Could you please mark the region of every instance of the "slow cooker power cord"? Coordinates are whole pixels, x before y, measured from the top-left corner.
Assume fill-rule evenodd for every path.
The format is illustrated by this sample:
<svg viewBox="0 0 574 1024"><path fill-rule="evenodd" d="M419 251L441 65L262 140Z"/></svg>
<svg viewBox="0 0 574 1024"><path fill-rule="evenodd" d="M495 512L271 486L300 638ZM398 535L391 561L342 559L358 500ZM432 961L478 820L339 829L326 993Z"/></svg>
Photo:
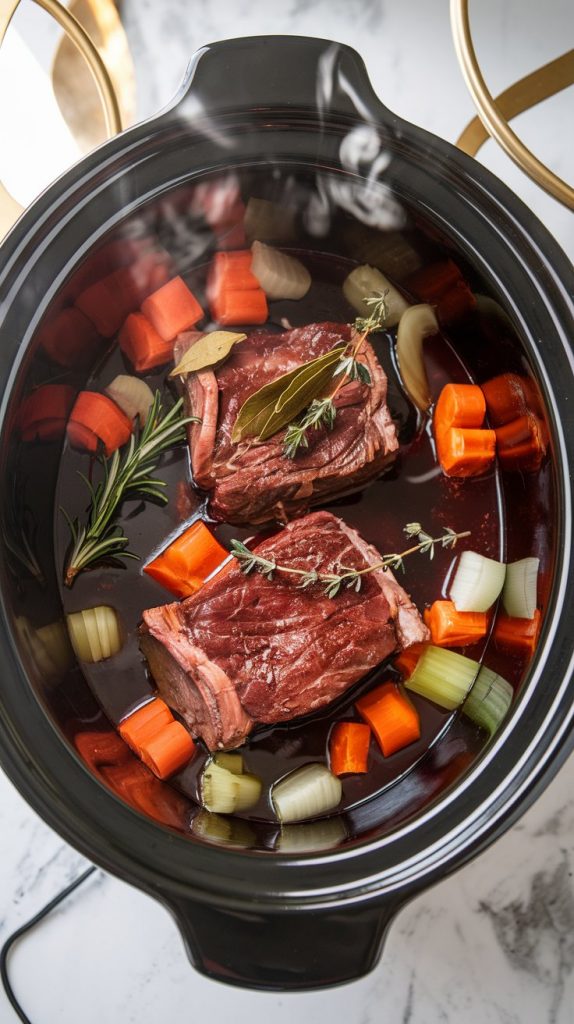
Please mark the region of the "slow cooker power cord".
<svg viewBox="0 0 574 1024"><path fill-rule="evenodd" d="M23 1010L15 994L11 984L8 969L8 959L10 951L16 942L35 927L93 874L98 870L95 866L91 866L55 896L36 914L7 938L0 951L0 974L3 986L9 1001L15 1012L23 1024L32 1024L30 1019Z"/></svg>

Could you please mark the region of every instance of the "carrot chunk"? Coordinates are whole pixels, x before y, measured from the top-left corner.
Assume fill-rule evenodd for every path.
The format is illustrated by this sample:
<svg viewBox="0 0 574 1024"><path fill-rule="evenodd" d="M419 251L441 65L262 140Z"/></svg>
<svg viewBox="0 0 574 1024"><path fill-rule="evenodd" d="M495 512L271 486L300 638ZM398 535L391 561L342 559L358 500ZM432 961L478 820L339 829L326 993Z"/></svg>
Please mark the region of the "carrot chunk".
<svg viewBox="0 0 574 1024"><path fill-rule="evenodd" d="M155 698L123 721L119 727L120 735L130 747L159 778L165 779L184 766L191 758L195 749L194 741L185 728L175 720L167 705L159 698Z"/></svg>
<svg viewBox="0 0 574 1024"><path fill-rule="evenodd" d="M23 441L46 440L53 440L63 437L66 429L66 422L74 402L75 392L71 385L59 384L45 384L33 391L23 400L16 422Z"/></svg>
<svg viewBox="0 0 574 1024"><path fill-rule="evenodd" d="M420 723L418 713L408 698L395 683L389 682L379 686L356 702L356 707L362 718L369 724L375 735L385 757L389 756L414 742L420 738Z"/></svg>
<svg viewBox="0 0 574 1024"><path fill-rule="evenodd" d="M263 324L267 320L268 314L267 298L263 290L261 288L239 291L222 291L211 302L211 312L214 320L223 326L255 324Z"/></svg>
<svg viewBox="0 0 574 1024"><path fill-rule="evenodd" d="M91 768L98 768L103 765L114 765L123 763L130 757L128 748L116 732L110 729L106 731L88 731L77 733L73 738L74 745L82 758Z"/></svg>
<svg viewBox="0 0 574 1024"><path fill-rule="evenodd" d="M92 360L98 350L100 342L100 336L91 322L77 307L71 306L63 309L51 320L43 324L39 332L39 343L49 358L61 366L68 368L84 365Z"/></svg>
<svg viewBox="0 0 574 1024"><path fill-rule="evenodd" d="M476 300L474 296L457 265L449 259L422 268L411 275L405 286L421 301L435 306L438 318L444 324L448 324L463 316L476 306Z"/></svg>
<svg viewBox="0 0 574 1024"><path fill-rule="evenodd" d="M393 664L396 669L400 672L404 679L410 678L417 664L427 645L423 643L415 643L406 648L395 657Z"/></svg>
<svg viewBox="0 0 574 1024"><path fill-rule="evenodd" d="M478 385L449 383L443 387L436 405L434 416L434 422L435 434L453 427L476 428L482 427L486 411L486 403L484 393Z"/></svg>
<svg viewBox="0 0 574 1024"><path fill-rule="evenodd" d="M132 430L132 424L128 418L110 398L97 392L81 391L77 397L70 415L67 432L71 444L94 452L92 433L103 445L107 457L129 440Z"/></svg>
<svg viewBox="0 0 574 1024"><path fill-rule="evenodd" d="M132 364L136 371L142 373L169 362L173 356L173 341L165 342L152 325L142 313L132 313L127 318L119 334L119 344L122 351Z"/></svg>
<svg viewBox="0 0 574 1024"><path fill-rule="evenodd" d="M120 736L134 752L138 753L142 745L165 726L174 721L171 711L161 698L154 698L124 719L119 727Z"/></svg>
<svg viewBox="0 0 574 1024"><path fill-rule="evenodd" d="M525 383L522 377L514 373L504 373L482 384L482 390L484 394L490 419L494 427L501 426L523 415L527 410L528 406Z"/></svg>
<svg viewBox="0 0 574 1024"><path fill-rule="evenodd" d="M203 311L197 300L180 276L176 276L146 298L141 305L141 310L164 341L172 341L181 332L195 325L204 315Z"/></svg>
<svg viewBox="0 0 574 1024"><path fill-rule="evenodd" d="M331 772L338 776L351 773L366 773L371 732L370 725L352 722L337 722L331 731L329 739L329 764Z"/></svg>
<svg viewBox="0 0 574 1024"><path fill-rule="evenodd" d="M174 720L160 729L155 735L149 737L142 745L140 752L141 758L145 765L151 769L158 778L166 779L182 768L193 756L195 749L195 744L191 736L180 722Z"/></svg>
<svg viewBox="0 0 574 1024"><path fill-rule="evenodd" d="M445 475L455 477L468 477L478 475L487 470L494 462L496 447L496 436L493 430L452 428L437 435L437 453L441 467Z"/></svg>
<svg viewBox="0 0 574 1024"><path fill-rule="evenodd" d="M171 787L164 786L140 761L121 765L103 766L100 770L100 774L113 791L135 809L161 823L179 829L183 827L185 815L189 813L189 802Z"/></svg>
<svg viewBox="0 0 574 1024"><path fill-rule="evenodd" d="M532 656L537 645L541 624L541 611L537 608L532 619L512 617L502 613L497 616L493 634L496 645L514 654Z"/></svg>
<svg viewBox="0 0 574 1024"><path fill-rule="evenodd" d="M251 250L219 252L215 254L210 270L208 286L208 295L211 301L213 296L222 289L233 291L256 290L260 288L259 281L251 271L252 257Z"/></svg>
<svg viewBox="0 0 574 1024"><path fill-rule="evenodd" d="M117 333L128 314L136 309L138 305L138 296L128 267L122 267L86 288L76 299L75 305L94 325L99 334L105 338L109 338Z"/></svg>
<svg viewBox="0 0 574 1024"><path fill-rule="evenodd" d="M264 323L268 316L267 298L257 279L251 271L252 255L250 250L216 253L210 271L207 290L210 309L214 320L223 325L239 325Z"/></svg>
<svg viewBox="0 0 574 1024"><path fill-rule="evenodd" d="M156 558L144 567L144 572L153 578L178 597L186 597L198 591L205 580L228 556L229 552L216 541L208 527L199 519L186 530Z"/></svg>
<svg viewBox="0 0 574 1024"><path fill-rule="evenodd" d="M431 631L432 644L442 647L463 646L475 643L486 635L488 624L488 618L487 613L464 612L457 612L452 601L435 601L430 608L424 611L424 621Z"/></svg>
<svg viewBox="0 0 574 1024"><path fill-rule="evenodd" d="M495 429L497 454L501 465L504 469L533 471L539 468L545 456L547 447L547 434L545 424L534 413L527 411L525 414Z"/></svg>

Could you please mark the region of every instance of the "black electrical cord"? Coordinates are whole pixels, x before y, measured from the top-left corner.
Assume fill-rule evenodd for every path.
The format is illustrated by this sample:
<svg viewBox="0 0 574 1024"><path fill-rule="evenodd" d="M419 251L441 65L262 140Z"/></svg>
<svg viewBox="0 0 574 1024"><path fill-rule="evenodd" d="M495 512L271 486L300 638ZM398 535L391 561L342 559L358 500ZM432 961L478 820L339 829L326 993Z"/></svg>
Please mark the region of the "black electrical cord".
<svg viewBox="0 0 574 1024"><path fill-rule="evenodd" d="M8 956L13 945L48 915L97 870L96 866L91 866L58 894L33 917L8 937L0 951L0 974L3 986L9 1001L15 1012L24 1024L33 1024L25 1013L16 997L11 984L8 972Z"/></svg>

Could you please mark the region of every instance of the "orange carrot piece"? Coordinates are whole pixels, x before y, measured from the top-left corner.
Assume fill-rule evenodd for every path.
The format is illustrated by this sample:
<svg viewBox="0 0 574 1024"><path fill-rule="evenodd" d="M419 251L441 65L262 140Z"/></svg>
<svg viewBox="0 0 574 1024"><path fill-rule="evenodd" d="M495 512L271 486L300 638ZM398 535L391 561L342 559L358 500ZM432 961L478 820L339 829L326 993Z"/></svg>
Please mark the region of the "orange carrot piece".
<svg viewBox="0 0 574 1024"><path fill-rule="evenodd" d="M77 733L72 740L83 761L93 768L97 768L103 765L114 765L123 763L130 757L128 748L116 732L110 729L106 731L88 731Z"/></svg>
<svg viewBox="0 0 574 1024"><path fill-rule="evenodd" d="M198 520L187 529L158 556L144 567L144 572L153 578L178 597L186 597L200 589L206 579L228 556L229 552L217 542L210 530L202 521Z"/></svg>
<svg viewBox="0 0 574 1024"><path fill-rule="evenodd" d="M430 609L425 609L423 617L426 624L431 631L432 642L435 646L446 647L464 646L475 643L486 635L488 624L488 618L487 613L464 612L457 612L452 601L434 601Z"/></svg>
<svg viewBox="0 0 574 1024"><path fill-rule="evenodd" d="M545 425L534 413L526 412L525 414L495 429L497 454L501 465L504 469L515 470L536 470L540 467L546 453L547 443L547 434Z"/></svg>
<svg viewBox="0 0 574 1024"><path fill-rule="evenodd" d="M436 435L453 427L476 428L481 428L483 424L486 410L486 403L484 393L478 385L450 383L444 386L437 401L434 414L434 429Z"/></svg>
<svg viewBox="0 0 574 1024"><path fill-rule="evenodd" d="M22 402L17 421L19 427L22 431L41 421L51 419L67 419L74 402L75 394L74 388L70 385L62 384L44 384L29 393Z"/></svg>
<svg viewBox="0 0 574 1024"><path fill-rule="evenodd" d="M65 428L69 444L74 448L96 454L100 445L100 440L96 434L92 430L80 423L75 421L69 420Z"/></svg>
<svg viewBox="0 0 574 1024"><path fill-rule="evenodd" d="M189 813L189 802L171 787L165 786L140 762L132 762L127 764L101 767L100 774L115 793L138 811L163 824L179 829L183 827L185 815Z"/></svg>
<svg viewBox="0 0 574 1024"><path fill-rule="evenodd" d="M158 777L164 779L178 770L192 757L196 745L187 731L174 717L164 701L159 698L155 698L126 718L119 726L120 735L129 746Z"/></svg>
<svg viewBox="0 0 574 1024"><path fill-rule="evenodd" d="M445 476L464 478L481 474L487 470L494 462L496 447L496 436L494 430L453 428L437 434L436 438L438 459Z"/></svg>
<svg viewBox="0 0 574 1024"><path fill-rule="evenodd" d="M208 286L208 294L211 301L217 300L217 295L222 291L235 291L256 290L260 288L259 281L251 271L252 255L251 250L216 252L210 271Z"/></svg>
<svg viewBox="0 0 574 1024"><path fill-rule="evenodd" d="M131 714L120 723L119 732L122 738L134 752L139 754L142 745L165 726L173 722L174 718L169 708L161 698L154 698Z"/></svg>
<svg viewBox="0 0 574 1024"><path fill-rule="evenodd" d="M141 747L140 754L142 761L159 779L166 779L182 768L193 756L195 749L195 744L191 736L180 722L174 721L164 726L156 733L145 740Z"/></svg>
<svg viewBox="0 0 574 1024"><path fill-rule="evenodd" d="M99 334L105 338L109 338L117 333L128 314L136 309L138 305L138 298L128 267L122 267L86 288L76 299L75 305L94 325Z"/></svg>
<svg viewBox="0 0 574 1024"><path fill-rule="evenodd" d="M83 365L92 360L99 347L100 337L94 326L78 308L71 306L63 309L51 320L43 324L39 332L39 343L49 358L61 366L68 368Z"/></svg>
<svg viewBox="0 0 574 1024"><path fill-rule="evenodd" d="M476 300L460 270L452 260L448 259L425 267L411 275L406 283L406 287L421 301L435 306L439 320L445 324L451 323L473 309L476 304Z"/></svg>
<svg viewBox="0 0 574 1024"><path fill-rule="evenodd" d="M501 426L523 415L528 410L527 391L527 382L516 373L504 373L482 384L481 387L484 394L490 420L494 427Z"/></svg>
<svg viewBox="0 0 574 1024"><path fill-rule="evenodd" d="M71 444L82 446L82 439L86 439L88 450L93 452L92 441L82 430L78 430L76 425L93 433L103 445L106 456L110 456L115 450L127 443L131 435L132 429L132 423L113 401L106 396L95 392L83 391L78 394L70 416L67 433Z"/></svg>
<svg viewBox="0 0 574 1024"><path fill-rule="evenodd" d="M213 319L222 326L239 325L263 324L267 320L268 314L267 298L263 290L259 288L255 289L236 291L221 291L211 302L210 306Z"/></svg>
<svg viewBox="0 0 574 1024"><path fill-rule="evenodd" d="M398 654L394 659L393 666L400 672L404 679L408 679L412 674L417 664L427 645L423 643L413 643Z"/></svg>
<svg viewBox="0 0 574 1024"><path fill-rule="evenodd" d="M169 362L173 356L173 341L164 341L152 325L142 313L132 313L127 318L119 334L119 344L122 351L132 364L136 372L142 373Z"/></svg>
<svg viewBox="0 0 574 1024"><path fill-rule="evenodd" d="M176 276L145 299L141 305L141 310L164 341L172 341L181 332L194 326L204 315L203 311L197 300L180 276Z"/></svg>
<svg viewBox="0 0 574 1024"><path fill-rule="evenodd" d="M371 732L370 725L352 722L337 722L332 728L329 738L329 766L332 773L336 775L366 773Z"/></svg>
<svg viewBox="0 0 574 1024"><path fill-rule="evenodd" d="M355 706L362 718L369 724L375 735L385 757L389 756L420 738L420 726L419 715L411 702L395 683L389 682L377 687L358 701Z"/></svg>
<svg viewBox="0 0 574 1024"><path fill-rule="evenodd" d="M532 656L537 645L541 624L541 611L537 608L532 619L518 618L499 613L496 619L493 634L496 645L514 654Z"/></svg>

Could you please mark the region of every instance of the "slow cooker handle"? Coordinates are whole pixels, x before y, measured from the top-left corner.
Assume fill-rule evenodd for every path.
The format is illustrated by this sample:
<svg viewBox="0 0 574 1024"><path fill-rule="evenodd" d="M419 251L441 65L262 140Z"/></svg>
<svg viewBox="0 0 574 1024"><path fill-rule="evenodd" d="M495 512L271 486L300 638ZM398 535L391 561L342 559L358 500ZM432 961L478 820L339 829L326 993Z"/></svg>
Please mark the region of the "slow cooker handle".
<svg viewBox="0 0 574 1024"><path fill-rule="evenodd" d="M264 114L268 108L276 115L287 112L308 113L348 117L364 120L394 118L378 98L371 85L364 62L357 52L346 45L323 39L292 36L258 36L220 41L202 48L192 57L175 108L178 114L193 119L203 114L212 115L250 110Z"/></svg>
<svg viewBox="0 0 574 1024"><path fill-rule="evenodd" d="M169 902L168 906L175 917L191 961L199 971L217 980L256 989L300 990L339 984L359 978L373 968L379 959L387 931L400 906L397 902L330 909L306 909L303 905L275 911L261 906L254 891L252 907L248 910L223 909L189 901Z"/></svg>

